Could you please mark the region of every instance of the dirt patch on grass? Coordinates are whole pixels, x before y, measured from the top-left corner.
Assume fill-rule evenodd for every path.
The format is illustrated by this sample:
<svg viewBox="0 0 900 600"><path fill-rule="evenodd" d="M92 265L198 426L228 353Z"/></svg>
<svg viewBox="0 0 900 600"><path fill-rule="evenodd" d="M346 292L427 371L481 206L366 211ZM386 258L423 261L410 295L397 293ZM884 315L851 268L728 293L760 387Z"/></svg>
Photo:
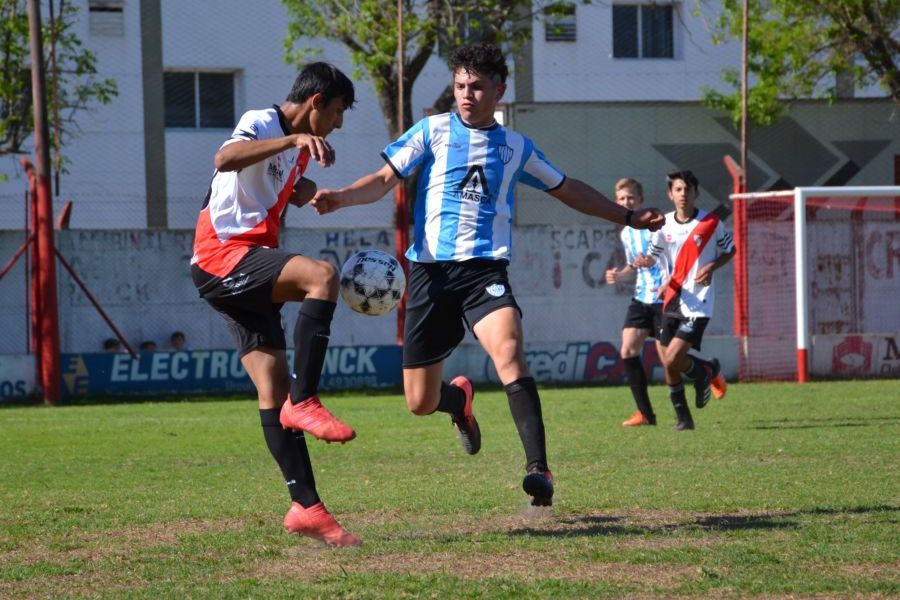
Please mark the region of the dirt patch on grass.
<svg viewBox="0 0 900 600"><path fill-rule="evenodd" d="M139 526L100 532L77 532L62 537L34 539L12 550L0 553L0 562L7 564L33 565L38 564L62 565L77 561L94 563L113 556L124 554L133 554L135 550L161 546L176 545L181 537L207 533L245 529L251 520L232 518L212 521L196 519L175 521L167 523L152 523Z"/></svg>
<svg viewBox="0 0 900 600"><path fill-rule="evenodd" d="M5 567L6 581L0 581L0 598L54 598L62 590L73 595L128 592L152 586L139 569L129 571L127 565L151 549L172 547L189 561L198 552L215 552L215 542L210 540L208 549L183 548L186 539L230 532L259 530L260 545L250 545L245 553L229 557L230 565L207 573L218 580L285 578L306 581L346 574L452 575L469 580L504 578L524 580L551 579L578 581L605 581L651 597L659 590L670 590L706 577L698 565L667 562L656 564L634 564L615 557L615 549L709 548L728 542L727 531L737 529L767 529L796 526L790 512L766 511L739 511L717 514L667 510L590 511L576 514L554 514L552 510L527 510L511 515L466 516L385 511L342 513L339 517L350 530L364 535L363 549L335 550L297 536L274 538L280 528L280 515L250 515L238 518L207 520L194 519L143 525L101 532L76 532L69 535L29 540L0 555L0 561ZM898 572L899 564L836 566L840 572L863 578L882 579ZM597 554L591 554L589 537L606 538ZM835 594L834 598L875 597ZM422 551L408 542L422 540ZM265 554L257 551L262 543L269 547ZM541 542L558 537L560 544Z"/></svg>
<svg viewBox="0 0 900 600"><path fill-rule="evenodd" d="M296 547L278 559L257 564L254 576L266 579L270 577L309 580L331 575L376 573L419 576L426 575L450 575L469 580L479 580L491 578L507 578L521 580L551 579L589 581L605 581L618 584L631 584L669 587L689 579L699 579L703 575L697 567L690 565L641 565L574 560L568 554L542 551L522 551L514 553L470 552L393 552L364 555L337 550L331 551Z"/></svg>

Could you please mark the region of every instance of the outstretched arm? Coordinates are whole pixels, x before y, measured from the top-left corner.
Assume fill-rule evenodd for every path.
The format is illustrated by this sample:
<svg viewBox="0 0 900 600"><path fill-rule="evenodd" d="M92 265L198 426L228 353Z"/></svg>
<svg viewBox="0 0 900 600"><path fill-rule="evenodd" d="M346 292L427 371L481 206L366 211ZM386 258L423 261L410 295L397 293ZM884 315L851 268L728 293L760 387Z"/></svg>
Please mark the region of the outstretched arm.
<svg viewBox="0 0 900 600"><path fill-rule="evenodd" d="M547 192L570 207L582 213L605 219L612 222L633 227L637 229L649 229L656 232L665 222L665 218L658 210L651 208L630 211L615 203L591 186L577 179L567 178L560 187ZM626 218L631 212L631 219Z"/></svg>
<svg viewBox="0 0 900 600"><path fill-rule="evenodd" d="M387 164L378 171L362 177L350 185L337 190L323 189L318 191L310 203L320 215L329 213L344 207L372 203L380 199L397 184L399 180L392 167Z"/></svg>

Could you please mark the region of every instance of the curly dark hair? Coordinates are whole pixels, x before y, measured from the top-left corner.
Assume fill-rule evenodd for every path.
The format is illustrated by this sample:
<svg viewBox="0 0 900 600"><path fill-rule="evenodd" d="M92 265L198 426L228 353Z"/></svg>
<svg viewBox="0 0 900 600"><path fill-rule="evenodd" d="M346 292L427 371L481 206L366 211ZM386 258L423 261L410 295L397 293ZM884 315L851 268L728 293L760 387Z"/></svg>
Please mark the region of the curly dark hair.
<svg viewBox="0 0 900 600"><path fill-rule="evenodd" d="M461 47L454 51L450 59L450 65L454 74L460 70L471 72L493 79L499 78L500 83L505 83L508 75L508 69L505 58L499 47L490 43L479 43Z"/></svg>

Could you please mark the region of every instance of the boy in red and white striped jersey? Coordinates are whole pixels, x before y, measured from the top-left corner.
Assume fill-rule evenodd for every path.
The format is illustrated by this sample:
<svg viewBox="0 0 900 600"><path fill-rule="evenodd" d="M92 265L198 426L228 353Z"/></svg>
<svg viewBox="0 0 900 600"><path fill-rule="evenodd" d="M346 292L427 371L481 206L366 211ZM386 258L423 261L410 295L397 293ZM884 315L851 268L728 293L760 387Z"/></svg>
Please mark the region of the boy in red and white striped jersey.
<svg viewBox="0 0 900 600"><path fill-rule="evenodd" d="M709 400L712 386L718 398L723 396L726 384L720 373L719 361L713 358L710 362L688 352L692 349L700 351L704 331L713 313L714 292L713 285L713 273L733 258L735 251L732 237L717 216L695 207L699 184L698 179L689 171L677 171L667 175L668 195L676 210L667 214L665 225L651 236L650 254L635 261L640 267L654 264L659 256L664 255L670 267L670 278L661 288L663 303L662 324L657 338L664 349L661 358L666 371L665 377L678 420L674 428L678 430L694 430L694 423L686 400L682 375L694 381L696 408L703 408Z"/></svg>
<svg viewBox="0 0 900 600"><path fill-rule="evenodd" d="M330 64L318 62L305 66L284 102L266 109L247 111L214 157L215 171L198 218L191 267L192 278L202 298L221 314L232 333L243 365L257 390L260 418L265 440L287 483L292 505L284 519L284 528L338 546L359 544L359 539L341 528L318 497L303 431L329 442L345 442L354 439L356 432L333 416L318 399L318 384L325 358L340 283L336 270L330 263L278 249L281 220L288 203L302 206L316 194L316 184L303 177L310 159L327 168L334 162L334 151L324 137L342 125L344 111L354 104L354 84L339 70ZM286 358L286 341L279 311L286 300L302 302L294 330L295 358L290 370Z"/></svg>

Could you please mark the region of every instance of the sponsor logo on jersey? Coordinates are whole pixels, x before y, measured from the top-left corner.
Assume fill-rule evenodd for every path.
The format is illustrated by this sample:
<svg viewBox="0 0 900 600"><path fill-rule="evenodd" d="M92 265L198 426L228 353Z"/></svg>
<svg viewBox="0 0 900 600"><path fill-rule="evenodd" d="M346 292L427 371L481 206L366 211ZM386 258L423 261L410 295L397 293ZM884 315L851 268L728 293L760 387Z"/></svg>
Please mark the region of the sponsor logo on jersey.
<svg viewBox="0 0 900 600"><path fill-rule="evenodd" d="M501 283L496 283L486 287L486 290L491 296L498 297L502 296L506 290L505 285Z"/></svg>
<svg viewBox="0 0 900 600"><path fill-rule="evenodd" d="M272 162L269 162L267 168L267 174L273 177L280 183L283 181L284 169Z"/></svg>
<svg viewBox="0 0 900 600"><path fill-rule="evenodd" d="M498 145L497 150L499 155L504 164L508 164L511 160L514 154L514 150L510 147L506 145Z"/></svg>
<svg viewBox="0 0 900 600"><path fill-rule="evenodd" d="M467 201L485 204L491 203L491 195L482 165L472 165L456 191L457 197L462 201Z"/></svg>

